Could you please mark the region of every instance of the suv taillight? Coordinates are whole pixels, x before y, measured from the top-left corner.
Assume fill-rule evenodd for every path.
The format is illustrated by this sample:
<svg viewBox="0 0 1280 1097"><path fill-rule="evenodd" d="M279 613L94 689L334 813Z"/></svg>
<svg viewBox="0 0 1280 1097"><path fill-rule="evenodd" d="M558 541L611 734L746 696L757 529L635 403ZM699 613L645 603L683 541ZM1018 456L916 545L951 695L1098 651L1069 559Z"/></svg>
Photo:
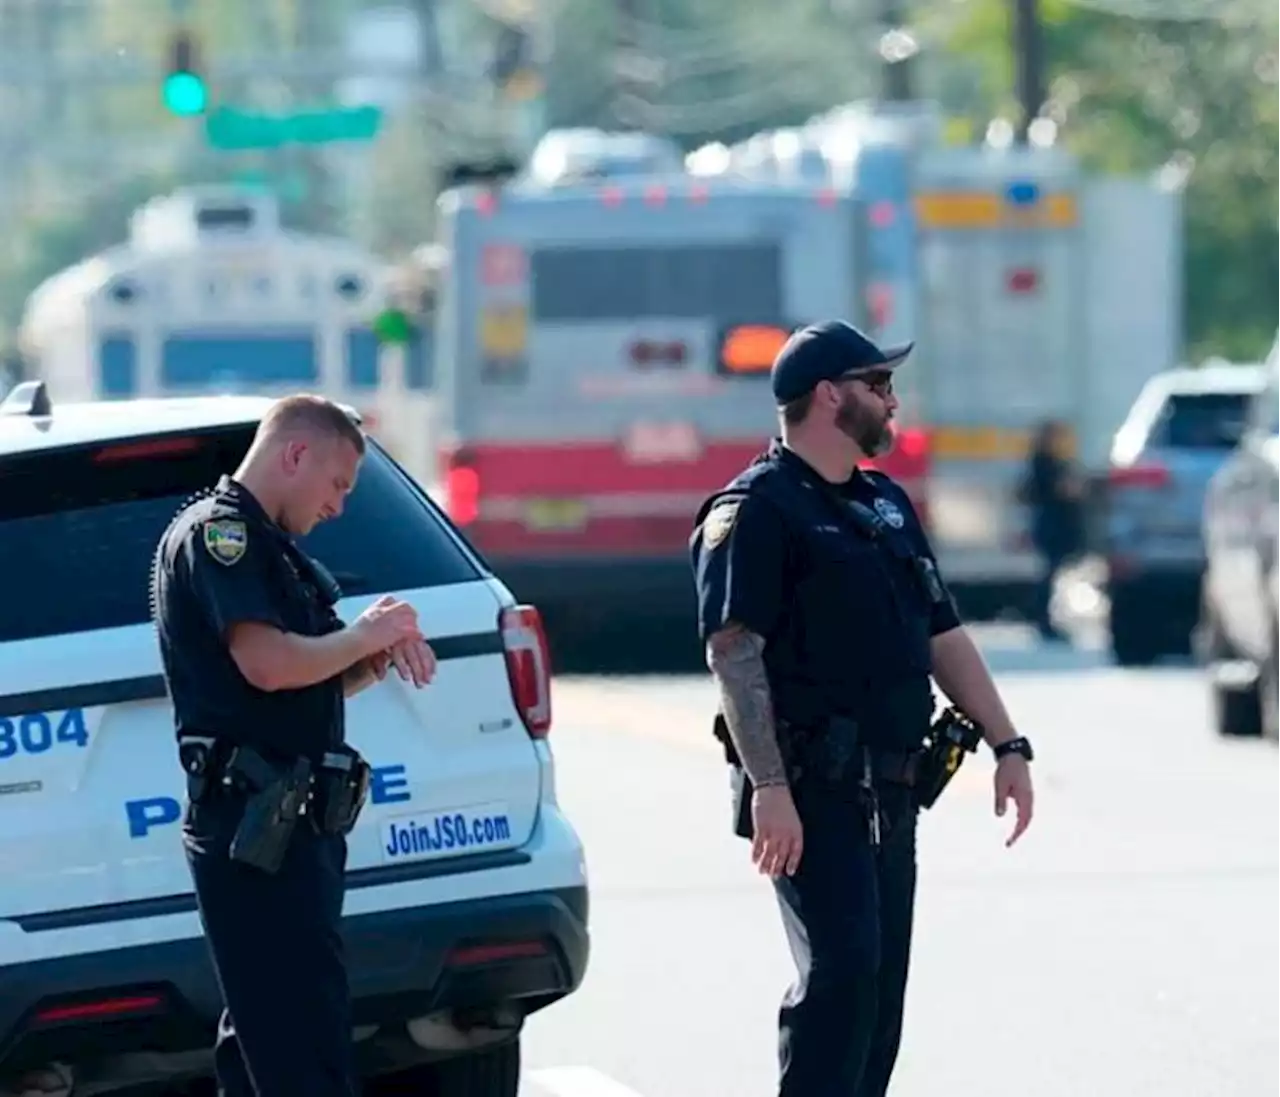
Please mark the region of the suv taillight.
<svg viewBox="0 0 1280 1097"><path fill-rule="evenodd" d="M1108 471L1108 483L1111 488L1123 488L1156 489L1166 487L1170 481L1170 470L1164 465L1152 463L1141 463L1127 466L1112 466Z"/></svg>
<svg viewBox="0 0 1280 1097"><path fill-rule="evenodd" d="M537 739L546 738L551 726L551 675L549 646L539 610L529 605L518 605L501 611L500 620L506 663L514 702L531 737Z"/></svg>

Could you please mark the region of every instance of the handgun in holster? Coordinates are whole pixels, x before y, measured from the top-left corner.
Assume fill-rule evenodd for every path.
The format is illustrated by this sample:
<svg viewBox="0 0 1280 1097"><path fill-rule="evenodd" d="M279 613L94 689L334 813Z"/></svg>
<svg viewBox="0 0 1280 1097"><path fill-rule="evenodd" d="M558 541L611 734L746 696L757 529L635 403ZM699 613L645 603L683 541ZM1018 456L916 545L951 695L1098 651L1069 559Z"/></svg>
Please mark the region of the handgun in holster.
<svg viewBox="0 0 1280 1097"><path fill-rule="evenodd" d="M736 836L747 839L752 839L754 835L754 828L752 810L752 802L754 787L744 768L739 765L733 767L730 772L730 779L733 821L733 831Z"/></svg>
<svg viewBox="0 0 1280 1097"><path fill-rule="evenodd" d="M958 771L966 753L974 753L983 736L983 728L972 718L952 705L945 709L932 724L916 765L914 787L918 803L926 809L932 806Z"/></svg>
<svg viewBox="0 0 1280 1097"><path fill-rule="evenodd" d="M200 804L208 794L216 776L215 753L217 746L217 740L211 737L195 736L183 736L179 741L179 761L187 779L187 793L189 801L194 804Z"/></svg>
<svg viewBox="0 0 1280 1097"><path fill-rule="evenodd" d="M347 835L354 828L367 797L372 769L356 751L344 747L325 754L315 779L317 798L321 810L317 825L323 834Z"/></svg>
<svg viewBox="0 0 1280 1097"><path fill-rule="evenodd" d="M269 874L279 872L299 817L305 813L312 786L311 762L305 758L297 758L289 768L277 767L249 748L237 747L228 761L227 772L234 784L248 794L241 819L232 840L229 853L232 860L255 867Z"/></svg>

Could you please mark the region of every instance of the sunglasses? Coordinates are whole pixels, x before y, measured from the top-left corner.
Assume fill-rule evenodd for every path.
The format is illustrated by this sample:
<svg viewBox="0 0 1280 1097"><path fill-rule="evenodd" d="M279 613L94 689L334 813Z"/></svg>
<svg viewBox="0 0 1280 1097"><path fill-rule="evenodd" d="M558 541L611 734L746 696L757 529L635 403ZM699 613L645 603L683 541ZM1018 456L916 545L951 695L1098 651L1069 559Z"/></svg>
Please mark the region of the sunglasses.
<svg viewBox="0 0 1280 1097"><path fill-rule="evenodd" d="M836 379L837 383L849 381L858 381L865 385L875 394L883 398L893 394L893 384L891 372L886 371L861 371L844 374Z"/></svg>

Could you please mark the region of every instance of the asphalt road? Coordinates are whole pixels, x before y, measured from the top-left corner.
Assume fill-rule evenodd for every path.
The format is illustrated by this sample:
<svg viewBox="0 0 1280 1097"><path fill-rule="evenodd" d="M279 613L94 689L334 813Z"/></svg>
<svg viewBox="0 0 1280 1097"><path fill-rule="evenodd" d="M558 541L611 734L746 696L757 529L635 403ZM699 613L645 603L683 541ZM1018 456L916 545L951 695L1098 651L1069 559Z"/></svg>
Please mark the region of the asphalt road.
<svg viewBox="0 0 1280 1097"><path fill-rule="evenodd" d="M988 758L970 759L943 801L922 820L916 945L895 1097L1263 1097L1277 1092L1280 1027L1277 993L1278 946L1277 759L1269 743L1218 741L1209 730L1204 689L1194 667L1121 672L1090 651L1037 648L1016 629L987 629L983 639L1015 717L1037 745L1038 813L1031 831L1013 851L1003 847L1010 821L993 818ZM751 868L745 844L730 836L725 770L707 730L712 696L707 680L696 677L561 678L555 695L560 794L587 843L593 891L593 955L581 992L531 1021L525 1037L526 1097L765 1097L773 1092L775 1009L792 975L770 888Z"/></svg>

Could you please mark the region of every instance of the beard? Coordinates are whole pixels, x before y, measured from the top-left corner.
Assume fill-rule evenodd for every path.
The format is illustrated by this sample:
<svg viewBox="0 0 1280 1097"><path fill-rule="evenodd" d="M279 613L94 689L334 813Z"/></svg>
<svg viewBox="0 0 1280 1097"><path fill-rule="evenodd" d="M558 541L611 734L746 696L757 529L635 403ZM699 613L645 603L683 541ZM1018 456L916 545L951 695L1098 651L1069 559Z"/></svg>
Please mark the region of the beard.
<svg viewBox="0 0 1280 1097"><path fill-rule="evenodd" d="M876 457L886 452L892 447L894 439L890 425L891 417L887 411L880 412L860 402L853 394L849 393L836 413L835 422L838 429L853 441L868 458Z"/></svg>

